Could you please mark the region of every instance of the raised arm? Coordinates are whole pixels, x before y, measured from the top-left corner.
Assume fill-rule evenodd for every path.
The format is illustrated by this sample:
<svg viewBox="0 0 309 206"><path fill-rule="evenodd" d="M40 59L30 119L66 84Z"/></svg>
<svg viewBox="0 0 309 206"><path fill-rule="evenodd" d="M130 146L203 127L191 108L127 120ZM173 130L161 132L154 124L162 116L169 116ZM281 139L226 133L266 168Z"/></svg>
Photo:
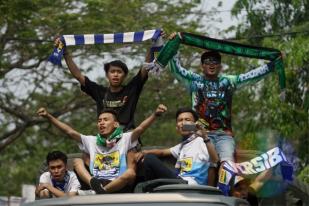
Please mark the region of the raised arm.
<svg viewBox="0 0 309 206"><path fill-rule="evenodd" d="M248 72L238 75L232 77L232 80L236 87L237 88L241 87L248 84L257 82L266 76L274 71L275 71L275 65L280 61L282 57L281 56L276 59L275 60L254 69Z"/></svg>
<svg viewBox="0 0 309 206"><path fill-rule="evenodd" d="M188 90L191 86L192 81L198 80L196 81L202 81L203 79L203 77L202 76L191 71L183 67L182 66L180 62L179 56L177 53L173 53L173 57L171 59L168 63L169 67L168 65L169 70L175 77L177 79L187 87ZM176 40L178 34L175 32L171 33L168 38L170 41L174 41L178 42L177 45L181 44L180 43L180 41L176 41L177 39Z"/></svg>
<svg viewBox="0 0 309 206"><path fill-rule="evenodd" d="M214 145L213 145L208 137L207 138L203 137L204 141L204 143L205 143L210 157L210 161L214 163L218 163L219 161L220 160L218 155L215 149Z"/></svg>
<svg viewBox="0 0 309 206"><path fill-rule="evenodd" d="M67 48L64 48L64 58L71 74L75 77L74 78L78 80L82 86L85 86L85 77L81 72L80 70L75 63L72 58ZM59 36L58 38L56 38L54 43L56 47L61 43Z"/></svg>
<svg viewBox="0 0 309 206"><path fill-rule="evenodd" d="M169 62L169 69L173 76L186 86L187 89L190 89L193 81L203 81L203 77L202 76L191 71L181 66L180 60L178 55L175 55Z"/></svg>
<svg viewBox="0 0 309 206"><path fill-rule="evenodd" d="M153 41L151 47L147 49L147 52L145 57L145 61L146 63L150 63L151 61L152 54L151 51L152 53L151 49L154 47L158 47L162 45L161 44L163 45L163 38L167 37L166 36L166 34L162 28L161 32L161 36L155 41ZM141 69L141 75L143 79L147 77L148 75L149 70L143 65Z"/></svg>
<svg viewBox="0 0 309 206"><path fill-rule="evenodd" d="M167 111L167 107L165 105L161 104L157 107L156 111L143 121L139 126L134 129L132 133L131 142L132 142L136 141L155 120L155 119L163 113Z"/></svg>
<svg viewBox="0 0 309 206"><path fill-rule="evenodd" d="M141 75L142 79L144 79L148 77L148 72L150 71L145 68L147 67L142 66L141 71ZM151 53L150 49L151 48L147 49L147 51L145 59L146 64L147 63L149 63L151 58Z"/></svg>
<svg viewBox="0 0 309 206"><path fill-rule="evenodd" d="M68 125L62 122L53 116L49 113L48 112L45 108L40 108L37 112L38 115L43 117L47 119L55 126L63 132L69 136L73 139L79 142L81 142L81 137L80 133L76 131Z"/></svg>
<svg viewBox="0 0 309 206"><path fill-rule="evenodd" d="M197 130L196 134L200 136L204 139L204 142L206 146L210 157L210 161L214 163L220 162L218 161L220 160L218 155L214 146L211 142L209 138L208 139L207 131L204 127L198 124L197 125L198 130Z"/></svg>

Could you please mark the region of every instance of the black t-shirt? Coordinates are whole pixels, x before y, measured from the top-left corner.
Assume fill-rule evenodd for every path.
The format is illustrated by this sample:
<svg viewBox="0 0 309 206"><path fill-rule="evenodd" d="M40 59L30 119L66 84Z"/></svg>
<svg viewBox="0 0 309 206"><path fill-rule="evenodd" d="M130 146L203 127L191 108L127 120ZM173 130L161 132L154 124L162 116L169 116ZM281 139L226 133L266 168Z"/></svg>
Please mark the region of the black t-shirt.
<svg viewBox="0 0 309 206"><path fill-rule="evenodd" d="M102 110L106 108L112 109L116 111L118 115L117 117L120 124L123 125L125 130L134 128L134 115L137 103L141 92L144 85L148 78L149 77L142 78L140 70L137 75L125 86L123 86L122 90L118 92L111 92L109 88L98 84L88 79L88 77L85 77L85 86L81 86L81 89L95 100L97 107L97 115L99 116Z"/></svg>

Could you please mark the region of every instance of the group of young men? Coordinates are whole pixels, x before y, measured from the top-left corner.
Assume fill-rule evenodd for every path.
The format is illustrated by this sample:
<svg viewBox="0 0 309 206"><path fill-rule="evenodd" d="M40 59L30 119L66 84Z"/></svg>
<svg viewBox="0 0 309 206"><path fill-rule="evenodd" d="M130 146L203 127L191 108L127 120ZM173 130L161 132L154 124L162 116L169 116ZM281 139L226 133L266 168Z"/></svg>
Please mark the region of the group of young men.
<svg viewBox="0 0 309 206"><path fill-rule="evenodd" d="M231 124L231 116L232 96L235 89L253 80L259 79L274 70L271 62L245 74L235 75L229 75L221 74L221 55L214 51L206 51L201 56L201 63L202 75L193 72L182 67L176 55L169 63L170 72L186 86L191 93L192 101L192 108L179 108L176 113L176 129L181 138L181 142L175 146L167 149L159 149L139 151L136 149L142 134L159 116L167 111L167 107L161 103L152 114L136 127L134 123L134 115L137 103L148 76L148 70L143 66L127 85L122 84L128 73L127 65L119 60L111 61L103 66L109 83L107 87L98 84L82 74L80 70L73 60L67 48L64 49L64 58L71 73L80 83L81 89L95 101L97 106L97 135L84 135L51 115L45 108L40 108L37 113L79 143L79 147L83 153L83 159L74 159L74 169L78 177L74 173L67 170L66 165L67 158L62 152L56 151L49 153L47 157L48 171L42 175L35 194L40 197L59 197L65 195L76 195L80 189L85 190L91 189L99 194L130 191L135 181L137 172L137 163L142 168L146 180L161 178L183 179L189 184L195 184L216 186L218 172L220 168L220 162L227 161L234 161L235 144ZM158 157L171 156L176 159L175 169L171 170L162 163ZM61 42L58 37L55 41L56 46ZM146 62L148 62L150 54L146 54ZM176 34L172 33L169 38L174 38Z"/></svg>

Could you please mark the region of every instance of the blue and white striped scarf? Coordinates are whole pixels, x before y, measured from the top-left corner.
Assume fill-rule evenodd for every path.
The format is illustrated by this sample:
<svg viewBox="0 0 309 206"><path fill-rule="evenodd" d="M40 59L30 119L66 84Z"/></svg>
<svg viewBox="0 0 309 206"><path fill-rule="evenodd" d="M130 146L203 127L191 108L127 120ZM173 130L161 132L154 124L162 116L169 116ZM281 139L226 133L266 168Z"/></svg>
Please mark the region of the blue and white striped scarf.
<svg viewBox="0 0 309 206"><path fill-rule="evenodd" d="M74 35L62 35L60 38L63 44L59 44L59 45L56 49L55 47L53 52L50 56L48 60L54 64L61 65L61 61L63 54L64 50L64 46L83 45L103 44L114 43L135 43L145 41L150 39L154 42L158 40L161 35L161 29L156 29L154 30L148 30L136 32L115 33L109 34L96 34ZM155 46L156 47L163 47L161 45ZM152 50L158 50L153 47Z"/></svg>

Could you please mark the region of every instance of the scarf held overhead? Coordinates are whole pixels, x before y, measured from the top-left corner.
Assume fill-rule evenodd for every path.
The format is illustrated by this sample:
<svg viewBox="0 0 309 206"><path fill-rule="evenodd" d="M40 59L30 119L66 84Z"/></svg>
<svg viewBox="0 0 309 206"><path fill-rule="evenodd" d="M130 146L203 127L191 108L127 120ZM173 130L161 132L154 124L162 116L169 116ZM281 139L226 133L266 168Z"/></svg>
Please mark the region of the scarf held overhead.
<svg viewBox="0 0 309 206"><path fill-rule="evenodd" d="M62 44L60 43L58 47L54 48L53 52L50 56L48 60L54 64L59 65L61 65L61 60L63 55L64 49L65 46L84 45L104 44L111 43L135 43L145 41L151 39L155 42L161 35L161 29L157 29L153 30L148 30L136 32L115 33L109 34L95 34L73 35L62 35L60 38Z"/></svg>
<svg viewBox="0 0 309 206"><path fill-rule="evenodd" d="M168 41L164 47L161 50L156 60L152 66L151 70L159 70L165 67L168 63L176 54L179 48L180 44L188 45L209 50L217 51L222 53L245 57L261 59L273 61L274 65L279 77L279 82L280 88L283 92L285 88L285 74L284 67L280 51L276 49L262 47L258 47L241 44L207 37L193 34L189 33L182 32L178 33L174 39ZM281 94L284 95L284 93Z"/></svg>

